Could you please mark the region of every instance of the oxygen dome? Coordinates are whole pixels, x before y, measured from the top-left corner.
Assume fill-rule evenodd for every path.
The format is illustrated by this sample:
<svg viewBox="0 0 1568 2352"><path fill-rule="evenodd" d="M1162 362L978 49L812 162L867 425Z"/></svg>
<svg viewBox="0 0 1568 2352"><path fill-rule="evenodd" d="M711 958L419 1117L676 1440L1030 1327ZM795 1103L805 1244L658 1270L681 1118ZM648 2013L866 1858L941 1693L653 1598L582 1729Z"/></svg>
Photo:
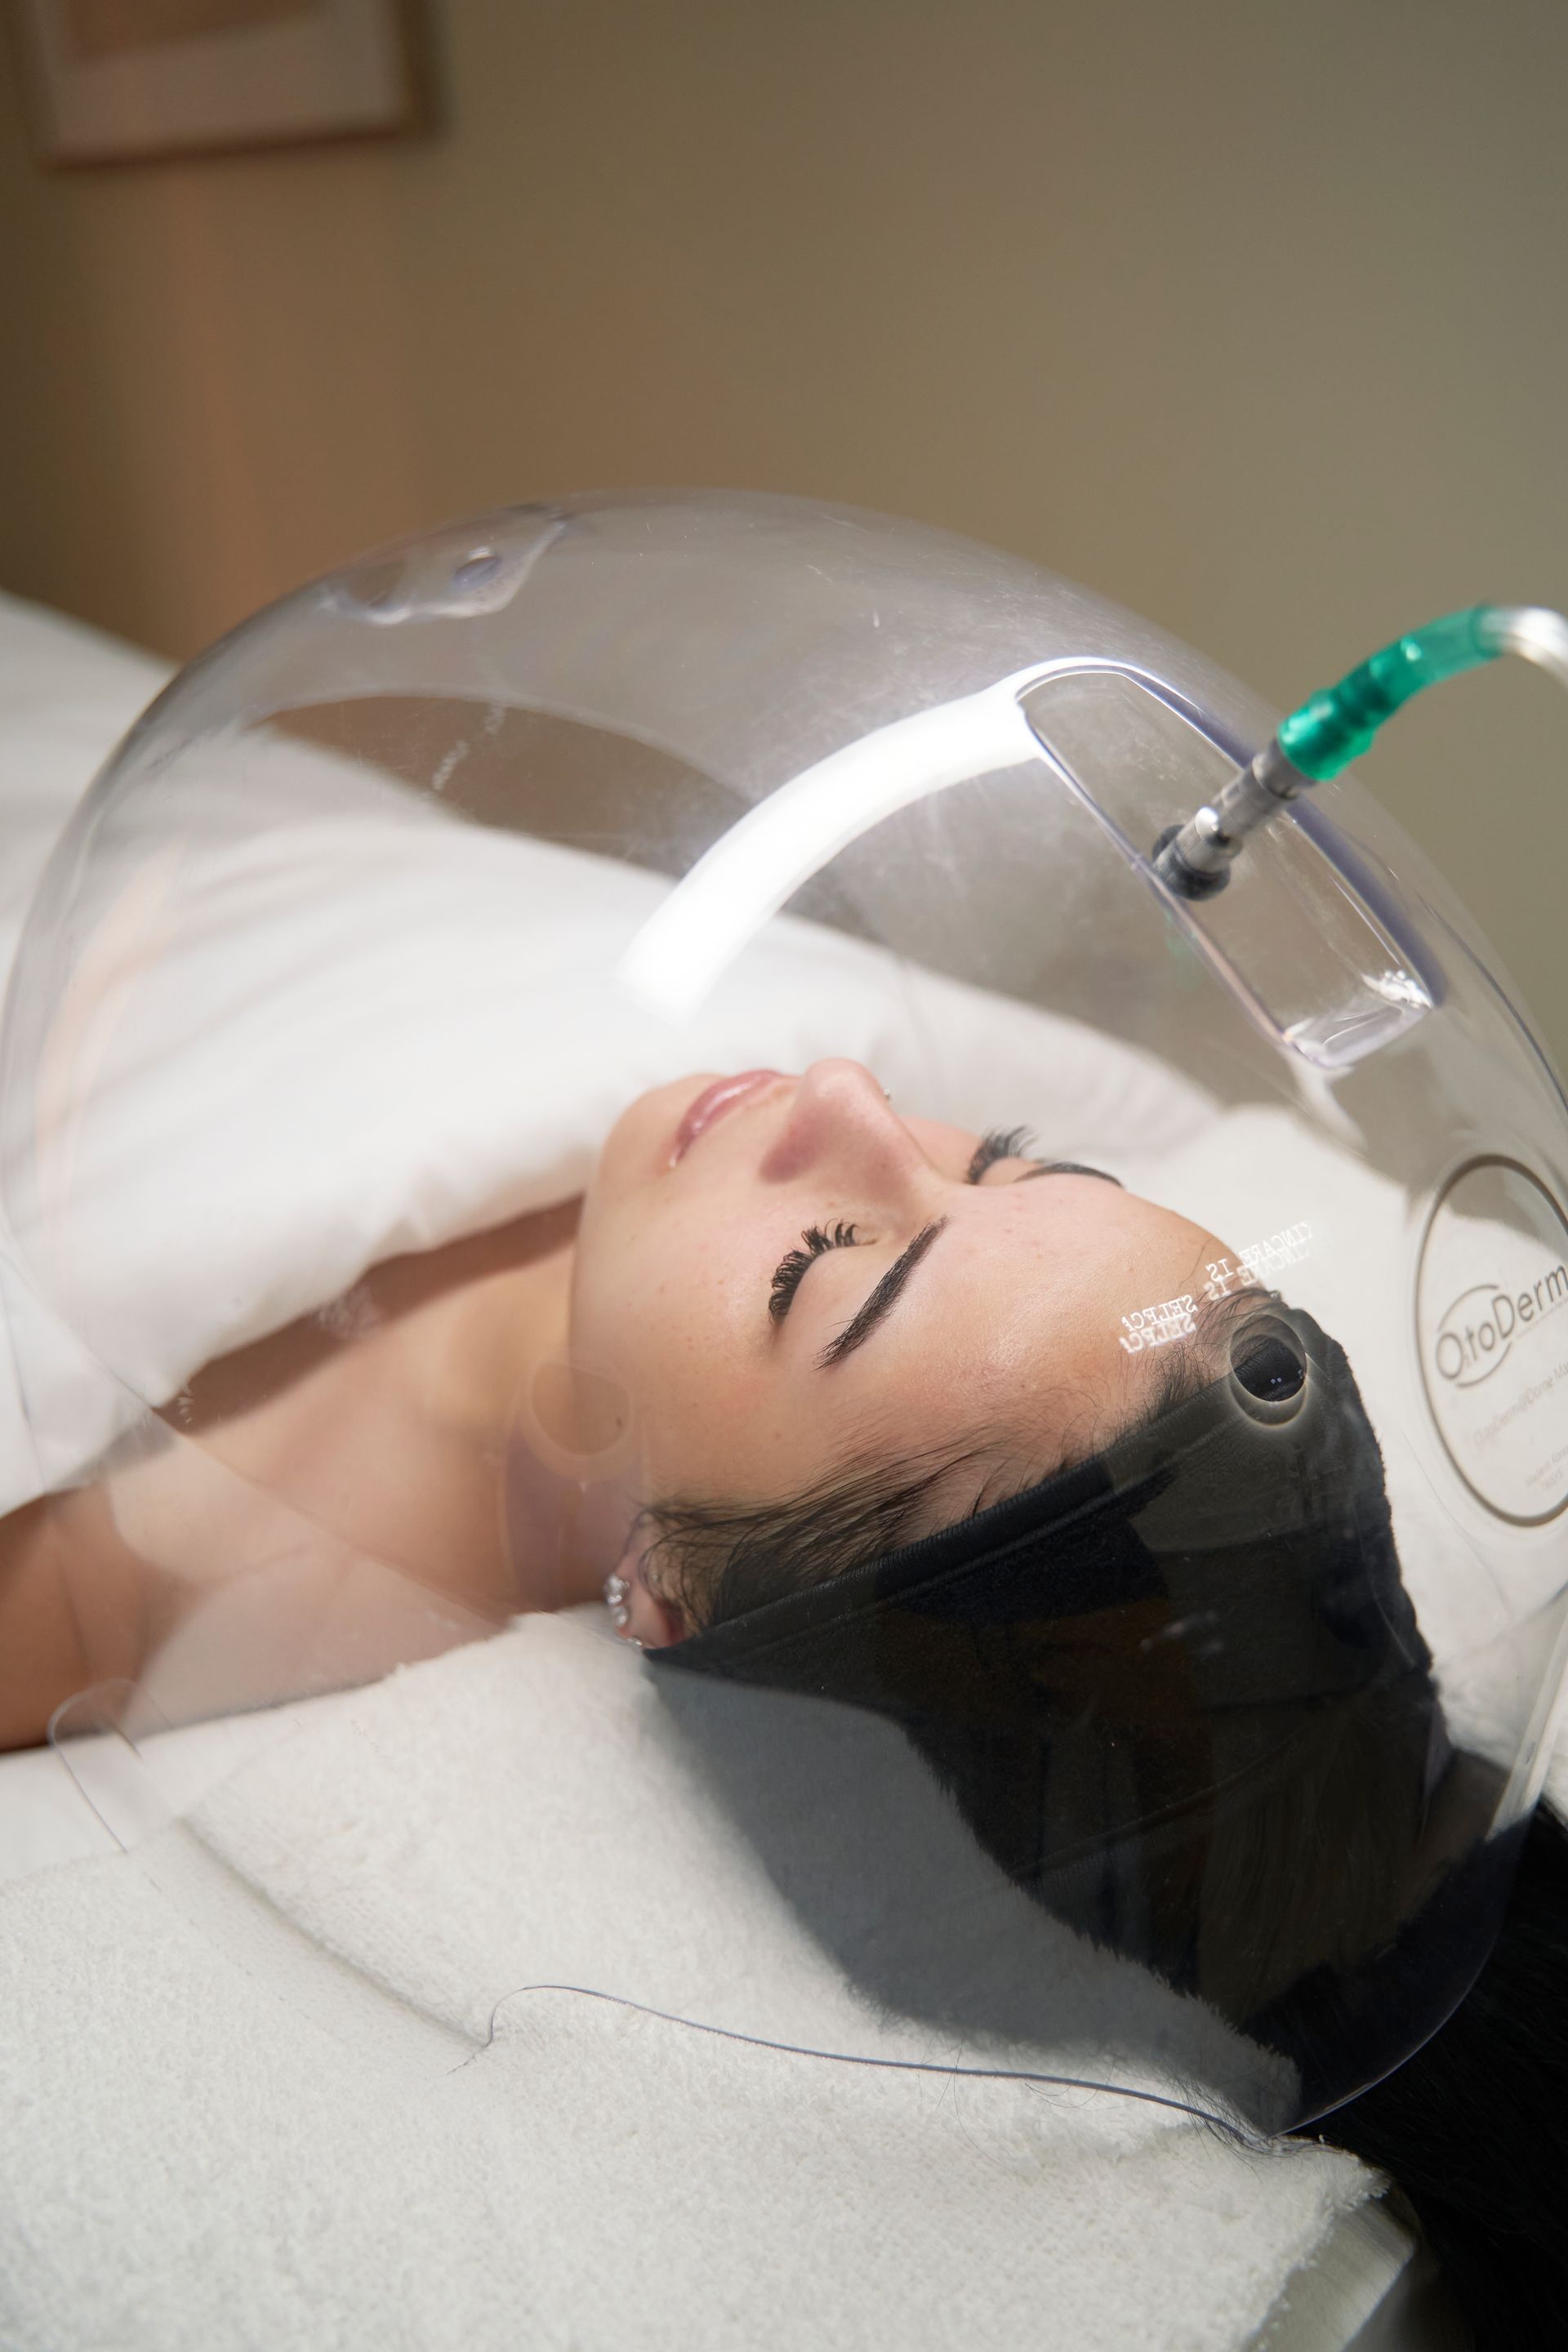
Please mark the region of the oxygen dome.
<svg viewBox="0 0 1568 2352"><path fill-rule="evenodd" d="M567 1985L805 2052L1089 2083L1279 2129L1328 2110L1402 2061L1463 1998L1494 1936L1563 1675L1568 1444L1568 1125L1561 1089L1493 953L1441 878L1350 774L1283 810L1211 898L1173 894L1155 849L1269 739L1274 716L1194 652L1037 566L912 524L782 498L645 493L515 508L388 548L270 606L188 667L135 725L77 811L33 902L0 1046L0 1274L22 1407L2 1507L47 1509L76 1632L44 1711L62 1756L124 1842L211 1856L411 2002L498 2028L529 1985ZM346 1896L311 1826L325 1781L355 1790L357 1877ZM368 1959L357 1938L381 1922L439 1922L443 1958ZM505 1931L463 1925L500 1851Z"/></svg>

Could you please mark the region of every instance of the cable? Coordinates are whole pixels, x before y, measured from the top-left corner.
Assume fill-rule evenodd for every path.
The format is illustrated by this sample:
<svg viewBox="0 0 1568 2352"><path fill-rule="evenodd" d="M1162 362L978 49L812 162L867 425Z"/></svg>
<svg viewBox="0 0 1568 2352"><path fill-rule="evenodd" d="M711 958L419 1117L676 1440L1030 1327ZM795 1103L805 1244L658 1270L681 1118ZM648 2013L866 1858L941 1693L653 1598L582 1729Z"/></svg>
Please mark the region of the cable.
<svg viewBox="0 0 1568 2352"><path fill-rule="evenodd" d="M1381 729L1415 694L1511 652L1545 668L1568 688L1568 618L1550 609L1481 604L1445 616L1400 637L1352 669L1335 687L1313 695L1287 719L1264 750L1185 824L1169 826L1154 845L1153 870L1175 894L1189 900L1209 898L1224 887L1244 841L1302 791L1334 777L1370 748Z"/></svg>

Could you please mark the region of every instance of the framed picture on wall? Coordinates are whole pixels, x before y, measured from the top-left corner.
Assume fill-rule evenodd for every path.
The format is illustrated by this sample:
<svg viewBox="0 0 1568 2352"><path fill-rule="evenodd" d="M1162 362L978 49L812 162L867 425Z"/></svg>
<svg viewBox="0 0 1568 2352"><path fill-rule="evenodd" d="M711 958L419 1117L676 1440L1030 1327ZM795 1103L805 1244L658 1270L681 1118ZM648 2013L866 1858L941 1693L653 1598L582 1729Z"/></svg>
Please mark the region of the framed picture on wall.
<svg viewBox="0 0 1568 2352"><path fill-rule="evenodd" d="M307 141L413 131L426 127L426 94L410 0L9 0L21 37L38 152L57 165L121 163Z"/></svg>

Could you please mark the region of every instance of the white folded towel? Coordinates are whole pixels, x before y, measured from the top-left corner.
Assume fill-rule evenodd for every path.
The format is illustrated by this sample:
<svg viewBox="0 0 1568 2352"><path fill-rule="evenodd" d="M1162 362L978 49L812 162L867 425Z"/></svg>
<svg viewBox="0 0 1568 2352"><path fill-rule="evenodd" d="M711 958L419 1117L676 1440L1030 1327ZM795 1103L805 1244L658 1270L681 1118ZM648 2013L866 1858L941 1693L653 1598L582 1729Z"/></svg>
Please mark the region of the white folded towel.
<svg viewBox="0 0 1568 2352"><path fill-rule="evenodd" d="M752 2000L782 1984L804 2033L815 2001L834 2024L831 1973L776 1903L718 1811L673 1801L680 1767L641 1668L584 1613L534 1621L363 1692L300 1710L195 1813L132 1853L14 1882L0 1907L0 2341L40 2352L229 2352L229 2347L997 2347L997 2352L1237 2352L1377 2179L1352 2158L1304 2144L1250 2150L1170 2109L1110 2094L812 2057L729 2038L580 1991L531 1990L536 1956L700 2009L750 1971ZM540 1786L539 1758L570 1733L585 1769Z"/></svg>

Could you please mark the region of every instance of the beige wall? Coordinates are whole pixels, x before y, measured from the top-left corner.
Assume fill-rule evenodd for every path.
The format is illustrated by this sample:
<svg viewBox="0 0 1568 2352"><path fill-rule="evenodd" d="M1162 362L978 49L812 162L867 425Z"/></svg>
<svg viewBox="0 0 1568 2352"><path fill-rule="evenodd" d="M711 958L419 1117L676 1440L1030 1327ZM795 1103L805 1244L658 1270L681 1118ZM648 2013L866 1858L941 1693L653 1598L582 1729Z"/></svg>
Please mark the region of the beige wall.
<svg viewBox="0 0 1568 2352"><path fill-rule="evenodd" d="M1568 602L1568 6L1543 0L448 0L437 16L446 129L433 141L50 176L27 160L13 87L0 89L0 581L181 654L296 579L406 527L556 488L704 480L836 495L949 525L1033 554L1158 618L1284 702L1406 624L1480 595ZM1568 709L1537 677L1493 674L1407 715L1366 772L1469 896L1568 1058L1561 877L1568 866Z"/></svg>

